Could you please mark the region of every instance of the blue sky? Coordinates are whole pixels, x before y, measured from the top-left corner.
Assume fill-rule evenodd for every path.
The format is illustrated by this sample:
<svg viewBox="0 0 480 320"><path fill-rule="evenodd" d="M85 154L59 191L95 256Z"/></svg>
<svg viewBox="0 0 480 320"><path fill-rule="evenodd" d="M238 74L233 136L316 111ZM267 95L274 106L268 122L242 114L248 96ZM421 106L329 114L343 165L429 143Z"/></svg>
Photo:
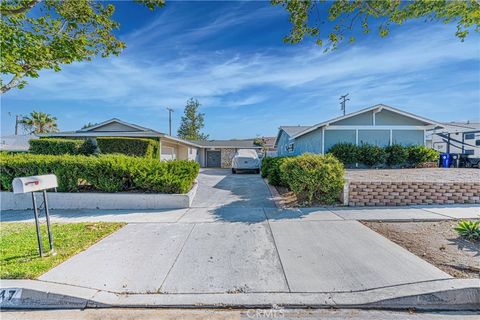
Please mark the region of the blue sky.
<svg viewBox="0 0 480 320"><path fill-rule="evenodd" d="M480 54L479 35L474 33L463 43L456 38L454 25L413 22L392 30L389 37L381 39L373 32L368 35L359 35L355 44L342 46L337 50L326 54L310 40L295 46L284 44L282 39L290 30L287 13L280 7L273 7L267 2L167 2L167 6L153 13L142 7L126 2L116 2L117 10L114 17L122 24L117 36L127 43L127 48L120 56L64 66L62 72L44 71L38 79L31 79L23 90L14 89L1 97L1 131L3 135L14 133L14 114L26 114L34 110L46 112L56 116L61 130L76 130L88 122L100 122L113 117L168 133L168 114L165 107L174 107L173 132L177 130L185 103L191 97L197 98L205 115L205 132L215 139L246 138L258 135L275 136L279 125L310 125L340 115L339 96L348 92L351 99L347 105L347 113L382 102L438 121L471 120L480 118Z"/></svg>

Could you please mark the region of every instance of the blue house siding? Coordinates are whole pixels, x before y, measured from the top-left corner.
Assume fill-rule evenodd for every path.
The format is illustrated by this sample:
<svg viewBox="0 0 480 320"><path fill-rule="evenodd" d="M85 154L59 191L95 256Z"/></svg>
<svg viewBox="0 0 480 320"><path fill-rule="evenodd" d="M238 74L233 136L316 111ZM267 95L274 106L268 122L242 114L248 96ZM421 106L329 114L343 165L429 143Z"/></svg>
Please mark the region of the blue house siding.
<svg viewBox="0 0 480 320"><path fill-rule="evenodd" d="M426 124L419 120L415 119L387 110L383 110L375 114L376 123L375 121L376 125L403 126L423 126Z"/></svg>
<svg viewBox="0 0 480 320"><path fill-rule="evenodd" d="M378 146L382 147L387 146L390 144L390 130L358 130L358 144L360 145L365 144L369 144Z"/></svg>
<svg viewBox="0 0 480 320"><path fill-rule="evenodd" d="M327 153L332 146L339 143L351 143L355 144L356 142L356 131L354 130L327 130L329 129L325 130L325 142L324 140L325 146L325 153Z"/></svg>
<svg viewBox="0 0 480 320"><path fill-rule="evenodd" d="M290 155L293 153L289 153L286 149L286 147L289 143L289 136L282 130L280 134L280 136L277 141L277 155L280 156L285 156Z"/></svg>
<svg viewBox="0 0 480 320"><path fill-rule="evenodd" d="M301 136L295 139L293 155L300 155L307 152L312 153L322 153L322 129L318 129L311 132Z"/></svg>
<svg viewBox="0 0 480 320"><path fill-rule="evenodd" d="M424 143L424 131L422 130L392 130L392 143L395 144L400 144L405 146L414 145L423 145Z"/></svg>
<svg viewBox="0 0 480 320"><path fill-rule="evenodd" d="M367 112L356 115L345 119L330 123L333 125L362 125L373 125L373 111L369 111L371 112Z"/></svg>

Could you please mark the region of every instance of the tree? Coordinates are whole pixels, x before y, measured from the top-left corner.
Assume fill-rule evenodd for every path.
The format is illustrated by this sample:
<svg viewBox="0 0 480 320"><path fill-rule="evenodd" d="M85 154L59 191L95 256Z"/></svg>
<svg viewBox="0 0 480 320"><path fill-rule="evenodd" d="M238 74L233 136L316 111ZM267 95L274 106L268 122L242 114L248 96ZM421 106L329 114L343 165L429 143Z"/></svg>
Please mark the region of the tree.
<svg viewBox="0 0 480 320"><path fill-rule="evenodd" d="M342 0L330 1L304 0L271 0L272 5L282 5L290 15L289 19L292 26L290 34L284 38L285 43L295 44L300 42L307 36L315 37L318 45L325 47L325 51L336 49L338 45L348 37L348 42L355 42L353 32L359 28L365 33L370 33L370 20L378 20L380 24L377 31L381 37L388 36L391 25L401 25L409 20L422 19L426 22L456 23L457 28L456 35L462 42L472 29L477 33L480 29L480 2L476 0L457 1L431 0L414 0L410 1L390 0L372 0L366 1L360 0L346 1ZM331 30L325 30L327 20L335 22ZM328 19L322 18L320 13L323 9L328 11ZM322 39L328 39L326 45Z"/></svg>
<svg viewBox="0 0 480 320"><path fill-rule="evenodd" d="M101 1L87 0L1 0L0 5L0 48L1 52L0 67L0 73L10 80L4 83L0 78L0 94L4 93L15 87L23 88L27 82L24 78L29 77L37 78L41 70L46 69L61 70L61 65L75 62L88 61L97 56L106 57L112 55L118 55L125 47L125 43L115 37L114 30L119 29L119 23L112 19L115 8L113 4L103 5ZM164 0L135 0L151 10L164 5ZM33 8L37 9L34 15L29 13Z"/></svg>
<svg viewBox="0 0 480 320"><path fill-rule="evenodd" d="M87 124L83 125L81 129L84 129L92 127L98 124L99 123L94 123L88 122Z"/></svg>
<svg viewBox="0 0 480 320"><path fill-rule="evenodd" d="M33 133L38 134L43 133L58 132L57 123L56 124L57 118L52 116L52 115L41 112L33 111L30 115L23 118L21 122L25 129L29 131L29 133Z"/></svg>
<svg viewBox="0 0 480 320"><path fill-rule="evenodd" d="M189 140L207 140L209 136L199 131L204 127L204 114L198 112L198 108L200 107L200 103L195 98L190 98L187 102L184 111L184 115L181 119L181 123L180 127L177 132L178 137Z"/></svg>

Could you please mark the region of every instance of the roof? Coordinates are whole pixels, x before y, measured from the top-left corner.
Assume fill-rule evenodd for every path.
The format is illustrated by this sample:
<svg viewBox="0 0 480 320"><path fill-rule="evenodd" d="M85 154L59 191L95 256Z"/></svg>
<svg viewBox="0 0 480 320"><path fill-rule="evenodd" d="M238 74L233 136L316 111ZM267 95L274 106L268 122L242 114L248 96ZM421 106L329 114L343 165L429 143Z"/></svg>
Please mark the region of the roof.
<svg viewBox="0 0 480 320"><path fill-rule="evenodd" d="M96 129L101 127L115 122L123 125L127 127L130 127L136 130L131 130L134 131L147 131L158 132L154 130L149 128L144 127L134 124L123 121L117 118L113 118L97 124L95 124L95 125L77 130L77 132L86 132L93 131Z"/></svg>
<svg viewBox="0 0 480 320"><path fill-rule="evenodd" d="M382 104L378 104L371 107L365 108L358 111L341 116L319 123L315 125L311 126L304 130L296 133L291 136L291 138L296 138L315 130L319 128L327 126L332 123L355 116L362 113L373 111L380 111L384 109L396 113L415 119L419 120L431 125L436 125L441 127L441 124L432 120L418 116L408 112Z"/></svg>
<svg viewBox="0 0 480 320"><path fill-rule="evenodd" d="M307 129L311 127L312 126L303 126L297 125L299 126L281 126L279 129L284 131L287 135L292 136Z"/></svg>
<svg viewBox="0 0 480 320"><path fill-rule="evenodd" d="M252 148L259 149L263 147L259 146L253 144L253 140L199 140L197 141L189 141L196 144L197 144L202 147L229 148Z"/></svg>

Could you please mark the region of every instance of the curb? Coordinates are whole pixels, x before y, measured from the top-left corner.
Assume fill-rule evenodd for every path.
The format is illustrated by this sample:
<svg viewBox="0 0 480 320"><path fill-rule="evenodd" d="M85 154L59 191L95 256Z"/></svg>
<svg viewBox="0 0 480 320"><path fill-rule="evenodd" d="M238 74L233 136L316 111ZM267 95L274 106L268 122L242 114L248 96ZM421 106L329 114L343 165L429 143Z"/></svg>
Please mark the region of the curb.
<svg viewBox="0 0 480 320"><path fill-rule="evenodd" d="M353 292L311 293L290 293L286 292L272 293L241 293L237 294L217 293L187 294L119 294L99 290L45 282L34 280L3 280L0 292L0 308L5 309L76 309L113 307L118 308L271 308L275 306L286 308L343 308L401 310L412 309L428 311L480 311L480 284L478 279L448 279L446 280L433 281Z"/></svg>

